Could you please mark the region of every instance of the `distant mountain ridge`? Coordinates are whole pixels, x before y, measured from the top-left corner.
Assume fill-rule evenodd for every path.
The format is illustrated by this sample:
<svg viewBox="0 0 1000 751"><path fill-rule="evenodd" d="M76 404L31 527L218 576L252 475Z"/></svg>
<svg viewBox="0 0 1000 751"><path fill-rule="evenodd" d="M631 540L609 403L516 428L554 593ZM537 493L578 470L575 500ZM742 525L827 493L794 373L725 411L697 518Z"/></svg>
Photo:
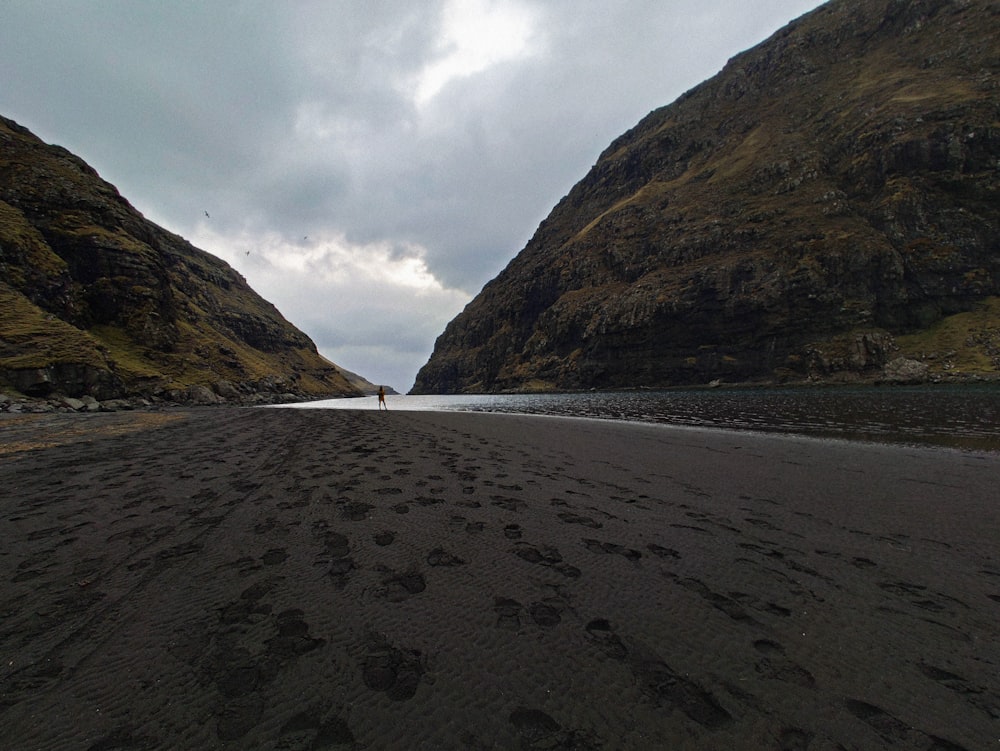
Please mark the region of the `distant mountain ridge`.
<svg viewBox="0 0 1000 751"><path fill-rule="evenodd" d="M204 402L240 402L357 394L360 390L335 365L319 355L313 342L249 287L244 278L224 262L145 219L86 163L61 147L46 144L16 122L0 116L0 386L39 398L57 394L108 399L137 396Z"/></svg>
<svg viewBox="0 0 1000 751"><path fill-rule="evenodd" d="M611 144L586 176L559 202L516 258L448 325L416 379L413 394L705 384L712 381L915 380L950 376L997 377L1000 367L1000 8L995 0L831 0L730 61L720 73L647 117Z"/></svg>

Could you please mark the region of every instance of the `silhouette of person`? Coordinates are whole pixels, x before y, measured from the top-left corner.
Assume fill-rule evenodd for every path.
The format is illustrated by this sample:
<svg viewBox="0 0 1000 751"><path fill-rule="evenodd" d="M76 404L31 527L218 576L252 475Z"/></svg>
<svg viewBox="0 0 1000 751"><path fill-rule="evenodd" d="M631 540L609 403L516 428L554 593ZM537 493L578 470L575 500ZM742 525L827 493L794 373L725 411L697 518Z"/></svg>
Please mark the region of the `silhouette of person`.
<svg viewBox="0 0 1000 751"><path fill-rule="evenodd" d="M385 401L385 392L384 387L380 385L378 391L378 405L380 410L384 408L387 412L387 407Z"/></svg>

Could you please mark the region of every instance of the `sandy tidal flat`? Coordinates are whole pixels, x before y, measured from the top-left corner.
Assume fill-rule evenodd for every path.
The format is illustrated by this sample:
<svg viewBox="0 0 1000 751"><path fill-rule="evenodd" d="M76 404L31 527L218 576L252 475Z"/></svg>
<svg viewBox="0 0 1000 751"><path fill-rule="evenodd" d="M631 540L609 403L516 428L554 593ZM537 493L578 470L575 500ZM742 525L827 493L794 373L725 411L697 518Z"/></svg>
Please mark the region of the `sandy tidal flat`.
<svg viewBox="0 0 1000 751"><path fill-rule="evenodd" d="M14 416L0 423L0 747L22 749L715 749L980 749L1000 747L1000 456L583 420L482 414L264 409L205 409L157 414Z"/></svg>

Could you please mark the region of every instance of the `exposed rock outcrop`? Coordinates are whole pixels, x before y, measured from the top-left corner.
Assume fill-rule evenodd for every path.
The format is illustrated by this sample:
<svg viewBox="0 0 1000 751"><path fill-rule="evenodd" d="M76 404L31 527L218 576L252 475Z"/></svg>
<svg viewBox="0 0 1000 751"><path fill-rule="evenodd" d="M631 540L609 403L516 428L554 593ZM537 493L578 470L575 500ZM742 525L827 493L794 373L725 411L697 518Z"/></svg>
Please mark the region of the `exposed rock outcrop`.
<svg viewBox="0 0 1000 751"><path fill-rule="evenodd" d="M910 384L922 383L927 380L929 367L926 363L902 357L898 357L887 363L883 371L884 380L891 383Z"/></svg>
<svg viewBox="0 0 1000 751"><path fill-rule="evenodd" d="M1000 62L996 41L1000 28L1000 5L982 0L834 0L783 28L764 43L733 58L718 75L648 116L607 148L591 170L552 211L520 254L449 324L412 388L414 393L660 386L728 381L823 379L842 373L878 380L903 334L925 331L948 316L977 309L992 310L1000 288Z"/></svg>
<svg viewBox="0 0 1000 751"><path fill-rule="evenodd" d="M232 267L146 219L88 165L61 147L47 145L17 123L0 116L0 384L37 399L60 395L111 400L124 397L152 397L196 403L275 401L292 394L301 398L360 394L335 365L319 355L313 342L281 316L274 306L258 296Z"/></svg>

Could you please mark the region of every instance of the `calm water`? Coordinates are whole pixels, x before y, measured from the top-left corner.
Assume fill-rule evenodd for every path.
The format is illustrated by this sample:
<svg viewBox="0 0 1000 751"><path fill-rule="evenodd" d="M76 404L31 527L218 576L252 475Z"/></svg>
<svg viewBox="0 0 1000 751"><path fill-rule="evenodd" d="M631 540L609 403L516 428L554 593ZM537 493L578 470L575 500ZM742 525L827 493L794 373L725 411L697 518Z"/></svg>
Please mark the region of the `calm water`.
<svg viewBox="0 0 1000 751"><path fill-rule="evenodd" d="M786 433L914 445L935 445L1000 452L1000 384L983 385L900 387L857 387L640 391L557 394L448 396L386 396L389 410L447 410L554 415ZM377 409L375 396L356 399L336 399L292 405L307 408Z"/></svg>

